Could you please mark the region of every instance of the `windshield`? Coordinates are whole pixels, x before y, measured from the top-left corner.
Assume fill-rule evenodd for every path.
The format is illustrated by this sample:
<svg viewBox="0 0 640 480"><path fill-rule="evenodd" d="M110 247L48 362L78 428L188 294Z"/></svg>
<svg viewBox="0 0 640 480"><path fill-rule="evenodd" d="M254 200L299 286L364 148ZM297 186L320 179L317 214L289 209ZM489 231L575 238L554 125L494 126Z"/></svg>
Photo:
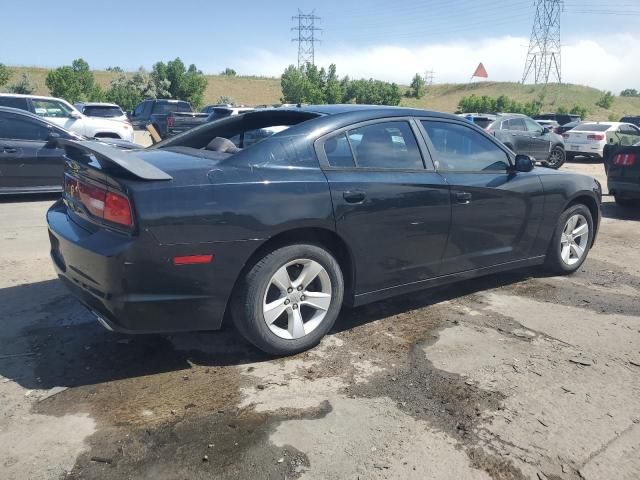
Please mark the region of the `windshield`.
<svg viewBox="0 0 640 480"><path fill-rule="evenodd" d="M592 123L586 123L579 125L572 130L575 131L586 131L593 132L591 131L599 132L603 132L611 128L611 125Z"/></svg>
<svg viewBox="0 0 640 480"><path fill-rule="evenodd" d="M110 118L119 117L124 115L123 111L117 106L84 106L83 113L88 116L95 117Z"/></svg>

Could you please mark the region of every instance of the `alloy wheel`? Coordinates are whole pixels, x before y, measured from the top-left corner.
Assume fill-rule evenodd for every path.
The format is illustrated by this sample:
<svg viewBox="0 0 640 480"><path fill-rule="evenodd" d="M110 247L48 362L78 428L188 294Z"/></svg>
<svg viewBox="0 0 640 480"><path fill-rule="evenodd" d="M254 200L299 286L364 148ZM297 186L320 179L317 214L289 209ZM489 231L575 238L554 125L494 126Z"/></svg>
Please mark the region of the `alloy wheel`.
<svg viewBox="0 0 640 480"><path fill-rule="evenodd" d="M548 162L550 166L554 167L555 166L562 162L563 158L563 152L558 148L554 148L551 152L549 156Z"/></svg>
<svg viewBox="0 0 640 480"><path fill-rule="evenodd" d="M562 261L567 265L572 266L579 262L583 257L587 249L587 243L589 240L589 225L586 218L581 214L575 214L568 219L563 230L560 243L561 255Z"/></svg>
<svg viewBox="0 0 640 480"><path fill-rule="evenodd" d="M332 302L332 287L329 275L325 268L316 261L308 259L298 259L287 263L278 269L271 278L265 292L263 303L263 318L269 329L277 336L284 339L298 339L312 332L322 323Z"/></svg>

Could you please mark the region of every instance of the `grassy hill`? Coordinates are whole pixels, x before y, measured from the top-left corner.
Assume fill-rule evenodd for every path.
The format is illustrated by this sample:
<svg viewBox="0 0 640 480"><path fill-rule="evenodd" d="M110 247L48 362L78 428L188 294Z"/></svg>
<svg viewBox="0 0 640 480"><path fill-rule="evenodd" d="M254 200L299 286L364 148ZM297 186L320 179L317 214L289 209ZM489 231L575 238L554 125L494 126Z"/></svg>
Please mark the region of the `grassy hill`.
<svg viewBox="0 0 640 480"><path fill-rule="evenodd" d="M502 94L521 102L543 99L543 111L552 111L561 106L569 108L578 105L586 107L589 112L589 119L607 120L611 114L617 119L624 115L631 114L640 115L640 98L616 97L612 107L608 111L594 105L603 93L599 90L585 86L567 84L542 86L527 85L511 82L480 82L472 84L438 84L429 88L427 95L419 100L410 98L403 98L402 105L448 112L456 111L460 98L473 94L496 97ZM218 98L223 95L232 97L237 103L248 105L271 104L280 102L281 92L279 78L257 77L230 77L218 75L207 75L208 85L205 95L205 103L215 103ZM32 67L12 67L14 73L10 82L14 82L22 73L26 73L37 86L37 93L45 95L49 93L44 80L49 69ZM104 71L93 71L97 82L105 89L109 87L110 82L117 74Z"/></svg>

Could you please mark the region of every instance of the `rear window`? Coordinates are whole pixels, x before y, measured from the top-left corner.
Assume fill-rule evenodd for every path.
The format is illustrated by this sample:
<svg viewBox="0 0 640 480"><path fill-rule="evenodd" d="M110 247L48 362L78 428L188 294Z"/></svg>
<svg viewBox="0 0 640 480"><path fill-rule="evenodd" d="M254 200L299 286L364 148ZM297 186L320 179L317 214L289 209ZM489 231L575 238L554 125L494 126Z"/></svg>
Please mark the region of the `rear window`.
<svg viewBox="0 0 640 480"><path fill-rule="evenodd" d="M190 104L186 102L166 102L158 103L158 102L154 104L152 114L165 114L173 112L191 112L192 110Z"/></svg>
<svg viewBox="0 0 640 480"><path fill-rule="evenodd" d="M585 123L579 125L572 129L575 131L590 131L603 132L611 128L611 125L600 124L592 123Z"/></svg>
<svg viewBox="0 0 640 480"><path fill-rule="evenodd" d="M28 110L27 102L27 98L15 97L0 97L0 106L7 107L15 108L24 110Z"/></svg>
<svg viewBox="0 0 640 480"><path fill-rule="evenodd" d="M481 128L487 128L494 120L489 118L477 117L473 118L472 117L472 122L477 125Z"/></svg>
<svg viewBox="0 0 640 480"><path fill-rule="evenodd" d="M116 106L84 106L83 113L88 116L95 117L111 118L116 117L121 117L124 113L120 108Z"/></svg>

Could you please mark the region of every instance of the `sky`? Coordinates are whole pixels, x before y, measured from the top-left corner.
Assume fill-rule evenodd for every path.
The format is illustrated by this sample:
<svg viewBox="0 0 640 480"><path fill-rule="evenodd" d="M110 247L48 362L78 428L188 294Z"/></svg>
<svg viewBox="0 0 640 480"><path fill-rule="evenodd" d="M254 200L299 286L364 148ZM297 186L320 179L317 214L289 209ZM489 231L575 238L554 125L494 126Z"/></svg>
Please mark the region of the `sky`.
<svg viewBox="0 0 640 480"><path fill-rule="evenodd" d="M67 64L81 56L96 70L117 65L128 71L179 57L187 64L194 63L206 73L218 73L228 66L245 75L279 76L287 65L297 63L297 44L291 41L296 35L292 18L299 11L317 14L320 41L316 46L316 65L337 64L338 74L358 78L373 78L408 84L415 73L434 70L434 83L467 82L479 62L483 62L492 81L521 81L534 15L534 0L380 0L264 1L248 0L231 2L183 0L113 0L107 1L51 0L0 0L3 19L22 18L26 21L3 21L0 62L8 65L53 67ZM565 0L561 17L563 81L618 91L624 88L640 88L640 0Z"/></svg>

